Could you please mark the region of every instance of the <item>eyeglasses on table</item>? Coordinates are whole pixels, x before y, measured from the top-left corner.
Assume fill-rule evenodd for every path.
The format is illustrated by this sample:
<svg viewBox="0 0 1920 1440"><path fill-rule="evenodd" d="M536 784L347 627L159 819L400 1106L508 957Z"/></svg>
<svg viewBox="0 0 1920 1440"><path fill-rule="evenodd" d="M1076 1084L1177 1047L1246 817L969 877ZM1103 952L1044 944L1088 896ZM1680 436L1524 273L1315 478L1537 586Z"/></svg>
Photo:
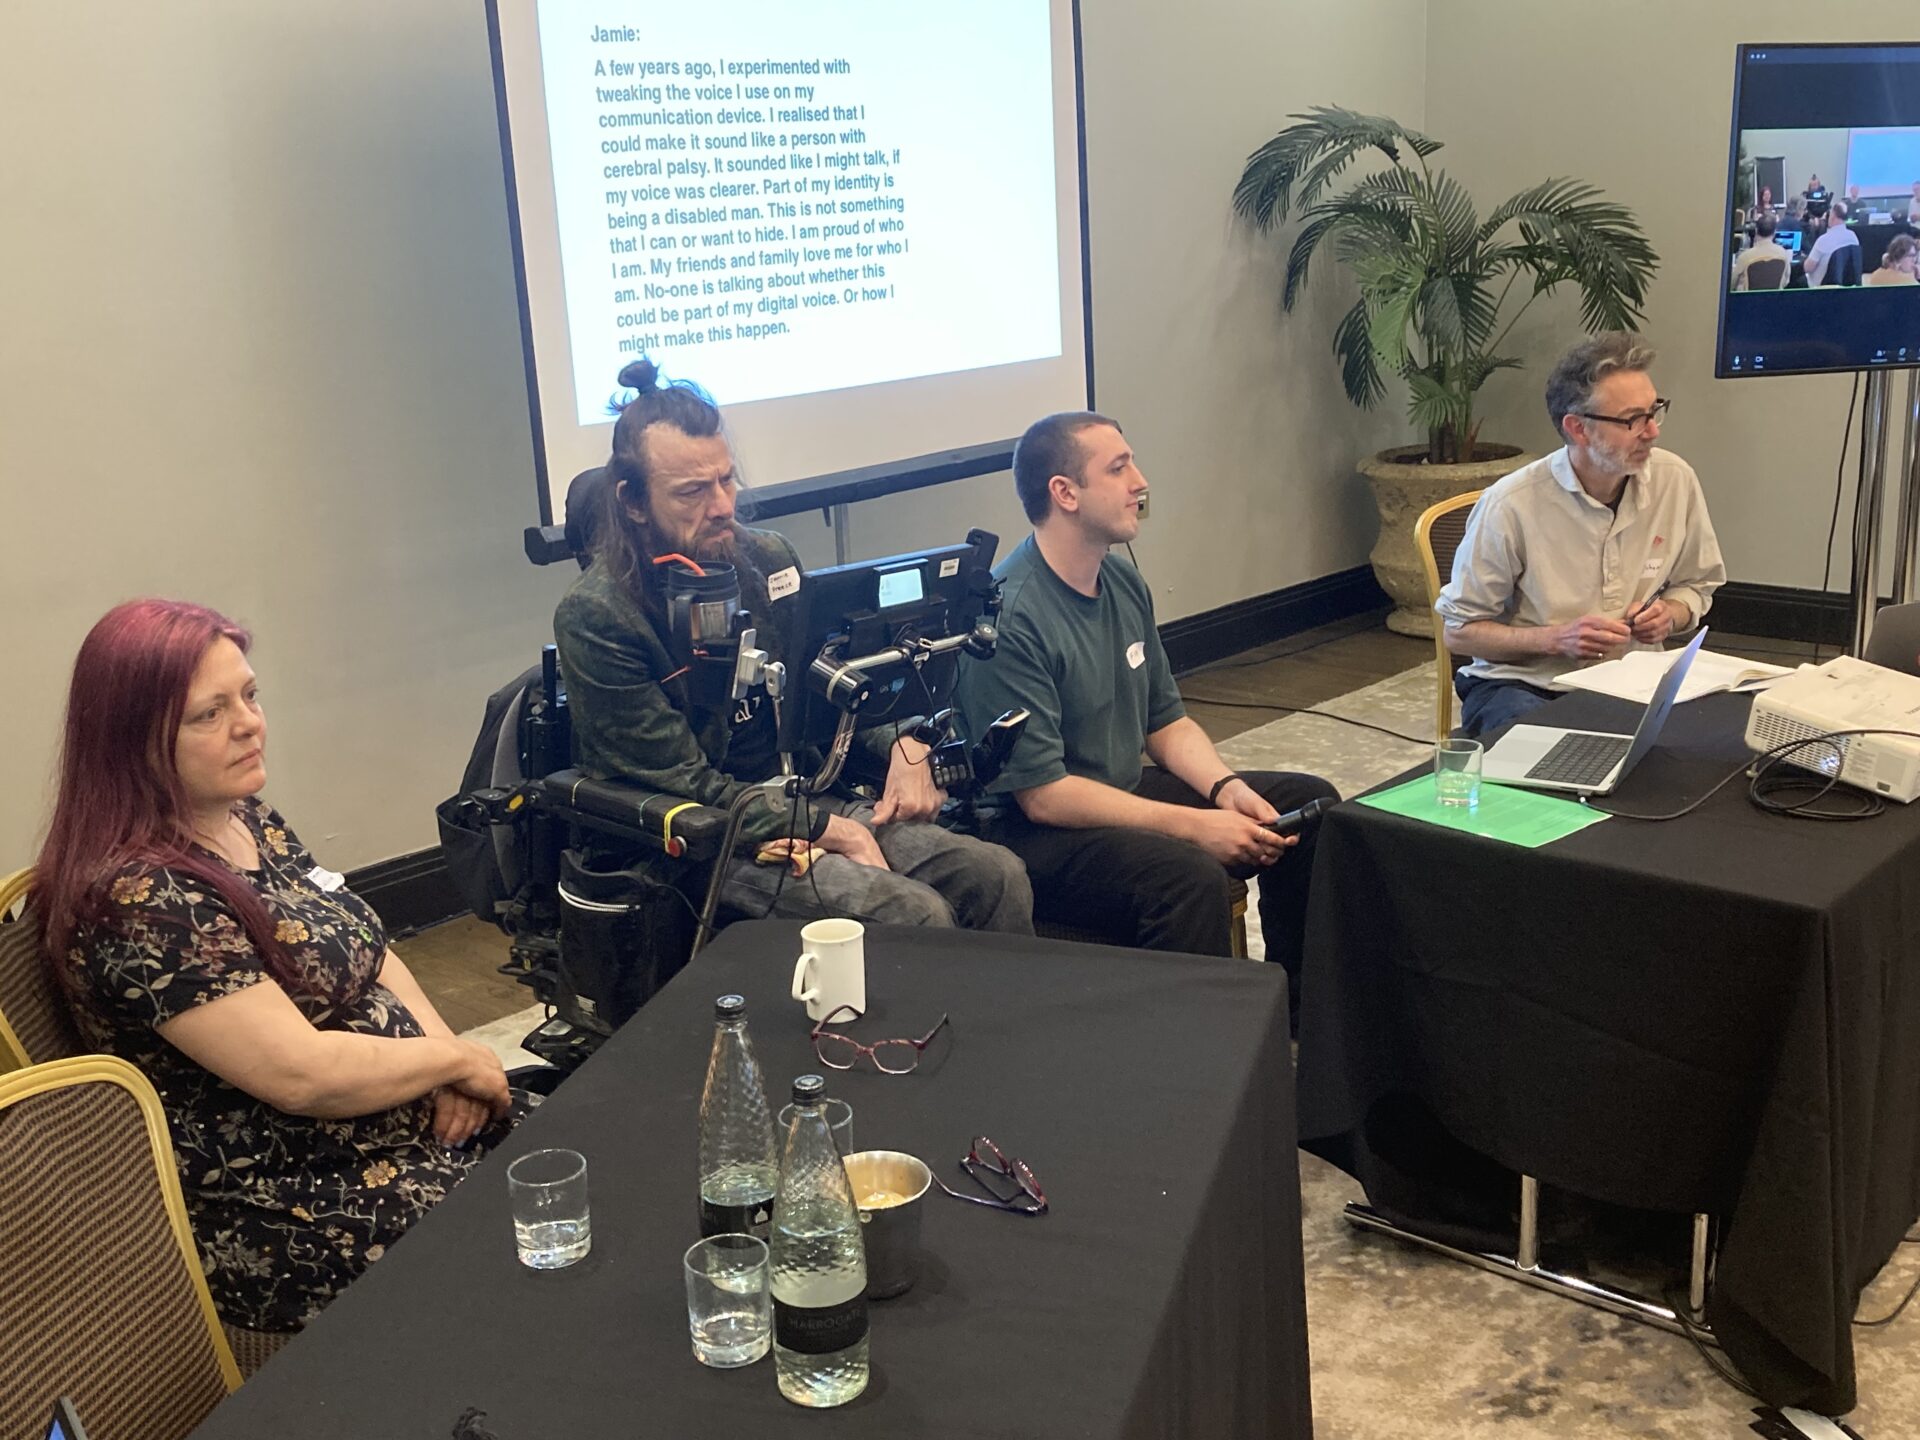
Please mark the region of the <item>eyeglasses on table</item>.
<svg viewBox="0 0 1920 1440"><path fill-rule="evenodd" d="M923 1037L881 1040L870 1045L828 1028L833 1025L858 1021L864 1013L851 1005L842 1005L824 1017L812 1028L811 1037L816 1057L823 1066L838 1070L851 1070L864 1058L870 1059L877 1069L886 1074L907 1074L916 1068L923 1053L942 1029L948 1025L950 1016L945 1013Z"/></svg>
<svg viewBox="0 0 1920 1440"><path fill-rule="evenodd" d="M961 1169L986 1195L974 1195L957 1191L935 1176L935 1182L950 1198L1020 1214L1035 1216L1047 1213L1049 1206L1046 1195L1033 1171L1024 1160L1008 1158L991 1139L985 1136L975 1136L972 1141L968 1154L958 1162Z"/></svg>

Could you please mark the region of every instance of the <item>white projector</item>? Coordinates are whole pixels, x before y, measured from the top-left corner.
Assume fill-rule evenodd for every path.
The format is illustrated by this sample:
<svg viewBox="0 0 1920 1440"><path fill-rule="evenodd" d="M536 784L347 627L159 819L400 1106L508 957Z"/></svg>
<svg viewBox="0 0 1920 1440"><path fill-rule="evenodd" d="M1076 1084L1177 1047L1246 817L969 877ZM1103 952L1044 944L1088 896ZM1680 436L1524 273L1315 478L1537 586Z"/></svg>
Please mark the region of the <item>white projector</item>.
<svg viewBox="0 0 1920 1440"><path fill-rule="evenodd" d="M1881 729L1911 733L1841 736L1830 743L1805 745L1783 757L1790 763L1887 798L1909 803L1920 796L1920 678L1844 656L1818 666L1806 666L1756 695L1745 736L1749 748L1763 753L1788 742L1845 730Z"/></svg>

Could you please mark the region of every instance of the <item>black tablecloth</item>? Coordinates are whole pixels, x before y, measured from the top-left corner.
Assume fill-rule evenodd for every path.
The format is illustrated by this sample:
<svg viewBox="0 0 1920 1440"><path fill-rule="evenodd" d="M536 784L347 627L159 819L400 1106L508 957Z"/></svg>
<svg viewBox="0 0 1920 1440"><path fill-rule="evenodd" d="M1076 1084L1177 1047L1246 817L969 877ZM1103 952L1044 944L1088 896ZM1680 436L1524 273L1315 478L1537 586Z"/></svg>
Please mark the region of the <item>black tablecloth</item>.
<svg viewBox="0 0 1920 1440"><path fill-rule="evenodd" d="M836 1437L1130 1436L1310 1436L1311 1430L1286 997L1279 967L959 933L868 929L868 1017L855 1032L867 1040L923 1033L947 1010L953 1022L912 1076L827 1072L830 1092L852 1103L855 1148L896 1148L919 1154L954 1184L971 1135L983 1132L1034 1167L1053 1206L1043 1219L1017 1217L927 1194L924 1272L915 1290L872 1306L872 1381L865 1395L827 1418L779 1397L771 1358L733 1372L704 1369L691 1356L680 1256L697 1235L697 1112L718 993L743 992L757 1049L775 1091L816 1070L802 1009L788 998L798 926L769 922L735 925L666 988L465 1183L196 1432L199 1437L414 1437L444 1440L464 1407L481 1407L502 1440L623 1435L725 1440L832 1432ZM569 1270L535 1274L515 1262L503 1167L514 1154L558 1144L587 1154L594 1227L592 1255Z"/></svg>
<svg viewBox="0 0 1920 1440"><path fill-rule="evenodd" d="M1768 1400L1841 1414L1855 1402L1850 1320L1858 1297L1920 1209L1920 976L1911 953L1920 930L1920 804L1851 825L1784 819L1752 807L1742 777L1683 820L1654 824L1614 818L1532 851L1352 805L1335 810L1322 830L1309 918L1300 1064L1300 1130L1307 1147L1359 1173L1369 1169L1366 1121L1386 1097L1413 1097L1471 1149L1552 1185L1618 1204L1726 1217L1708 1316L1728 1353ZM1721 694L1675 708L1659 745L1604 805L1652 813L1680 809L1741 763L1748 699ZM1616 731L1630 728L1638 706L1575 694L1542 711L1543 723Z"/></svg>

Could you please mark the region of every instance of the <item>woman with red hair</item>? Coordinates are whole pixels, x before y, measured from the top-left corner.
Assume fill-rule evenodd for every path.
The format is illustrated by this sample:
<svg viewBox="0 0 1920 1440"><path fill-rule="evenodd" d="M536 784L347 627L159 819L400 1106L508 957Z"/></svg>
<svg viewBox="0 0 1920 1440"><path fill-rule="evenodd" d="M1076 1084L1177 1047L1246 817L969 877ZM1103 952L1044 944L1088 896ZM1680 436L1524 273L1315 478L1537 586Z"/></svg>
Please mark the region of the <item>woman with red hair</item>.
<svg viewBox="0 0 1920 1440"><path fill-rule="evenodd" d="M491 1051L454 1036L392 950L377 915L310 855L264 800L266 731L244 629L203 607L150 598L115 607L86 636L71 679L56 807L35 873L34 912L83 1039L136 1064L154 1082L167 1111L181 1179L216 1303L228 1322L262 1331L296 1331L466 1174L509 1111L508 1081Z"/></svg>

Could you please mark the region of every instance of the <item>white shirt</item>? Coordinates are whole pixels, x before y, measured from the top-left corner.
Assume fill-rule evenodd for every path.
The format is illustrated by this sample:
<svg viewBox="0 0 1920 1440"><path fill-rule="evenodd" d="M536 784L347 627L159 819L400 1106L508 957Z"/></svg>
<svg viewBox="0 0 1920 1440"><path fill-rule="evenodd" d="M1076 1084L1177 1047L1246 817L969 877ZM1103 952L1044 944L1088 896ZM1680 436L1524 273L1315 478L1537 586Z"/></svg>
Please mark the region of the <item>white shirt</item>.
<svg viewBox="0 0 1920 1440"><path fill-rule="evenodd" d="M1673 453L1654 448L1644 471L1625 482L1616 512L1583 490L1564 448L1502 478L1475 502L1451 575L1434 608L1444 623L1459 625L1486 619L1521 628L1560 625L1590 614L1624 618L1671 578L1665 597L1685 606L1698 624L1710 607L1712 594L1727 577L1696 473ZM1553 654L1517 663L1474 659L1465 669L1469 675L1522 681L1542 687L1583 663ZM1630 641L1629 648L1659 648Z"/></svg>
<svg viewBox="0 0 1920 1440"><path fill-rule="evenodd" d="M1809 287L1817 287L1822 284L1831 256L1840 249L1847 246L1859 247L1858 237L1842 225L1828 230L1822 233L1804 260L1804 269Z"/></svg>

